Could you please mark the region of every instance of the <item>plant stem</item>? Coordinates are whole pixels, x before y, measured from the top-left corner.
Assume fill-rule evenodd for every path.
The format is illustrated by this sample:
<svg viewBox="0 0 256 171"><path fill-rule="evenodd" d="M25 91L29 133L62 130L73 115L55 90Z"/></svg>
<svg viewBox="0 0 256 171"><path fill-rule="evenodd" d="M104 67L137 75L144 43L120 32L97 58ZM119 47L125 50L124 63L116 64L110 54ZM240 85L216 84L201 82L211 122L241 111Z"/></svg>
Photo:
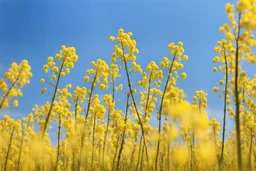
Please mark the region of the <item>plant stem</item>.
<svg viewBox="0 0 256 171"><path fill-rule="evenodd" d="M61 73L64 67L65 59L66 61L66 56L64 56L64 58L61 64L60 71L59 71L56 84L52 98L50 108L48 112L46 117L44 126L43 128L42 137L44 137L45 132L46 132L50 116L51 112L53 108L53 104L55 100L57 91L59 84Z"/></svg>
<svg viewBox="0 0 256 171"><path fill-rule="evenodd" d="M168 170L169 171L170 171L170 142L168 141L167 140L168 144L168 149L167 156L168 154L167 158L168 162L167 160Z"/></svg>
<svg viewBox="0 0 256 171"><path fill-rule="evenodd" d="M222 170L222 165L224 153L224 147L225 139L226 123L226 113L227 101L226 103L227 99L227 95L228 81L228 71L227 58L226 53L224 48L224 52L225 68L225 83L224 98L224 110L223 108L224 112L223 125L222 140L221 153L219 164L220 169Z"/></svg>
<svg viewBox="0 0 256 171"><path fill-rule="evenodd" d="M19 79L21 72L21 71L20 69L18 76L17 77L7 92L4 96L0 104L0 110L1 110L5 100L8 96L11 91L16 84Z"/></svg>
<svg viewBox="0 0 256 171"><path fill-rule="evenodd" d="M144 170L143 169L143 161L144 153L143 155L145 147L143 143L142 148L141 158L140 171Z"/></svg>
<svg viewBox="0 0 256 171"><path fill-rule="evenodd" d="M175 60L176 56L176 53L173 57L170 68L169 67L167 79L165 85L163 93L160 104L159 113L158 111L159 117L159 126L158 124L159 137L157 145L157 149L155 161L155 171L157 171L158 158L160 146L160 141L161 125L162 111L163 107L163 103L167 88L170 78L170 75L172 71L173 64Z"/></svg>
<svg viewBox="0 0 256 171"><path fill-rule="evenodd" d="M117 164L116 169L116 171L118 171L120 162L120 160L122 152L125 139L126 128L126 124L128 117L129 100L129 94L128 92L127 97L126 109L124 123L125 121L125 126L123 131L121 143L119 151Z"/></svg>
<svg viewBox="0 0 256 171"><path fill-rule="evenodd" d="M103 146L102 161L102 166L103 170L105 169L104 162L105 164L104 160L105 156L105 152L106 142L108 132L110 120L110 109L108 109L108 114L107 125L104 138Z"/></svg>
<svg viewBox="0 0 256 171"><path fill-rule="evenodd" d="M129 168L132 169L134 156L135 151L136 147L137 136L136 134L134 146L132 151L132 155L130 163Z"/></svg>
<svg viewBox="0 0 256 171"><path fill-rule="evenodd" d="M25 133L25 129L24 127L22 134L22 136L20 145L19 149L20 149L19 153L18 162L17 171L21 170L20 169L20 163L22 151L24 139ZM26 126L26 129L29 127L30 121L29 119Z"/></svg>
<svg viewBox="0 0 256 171"><path fill-rule="evenodd" d="M118 135L117 142L115 152L112 165L112 171L116 170L115 169L115 163L117 155L118 150L119 138L120 138Z"/></svg>
<svg viewBox="0 0 256 171"><path fill-rule="evenodd" d="M58 132L58 141L57 154L55 167L55 171L57 171L58 167L58 163L60 151L60 138L61 124L61 117L59 113L59 117L58 121L59 119Z"/></svg>
<svg viewBox="0 0 256 171"><path fill-rule="evenodd" d="M240 108L239 95L238 78L238 74L239 56L239 47L240 29L240 23L241 13L239 13L238 26L238 34L236 38L236 46L235 63L235 96L236 114L235 118L236 126L236 132L237 148L238 166L239 171L242 171L243 168L242 163L242 157L241 146L240 129Z"/></svg>
<svg viewBox="0 0 256 171"><path fill-rule="evenodd" d="M78 102L78 98L77 96L75 103L75 130L77 130L77 110Z"/></svg>
<svg viewBox="0 0 256 171"><path fill-rule="evenodd" d="M252 150L253 136L252 127L250 130L251 135L250 136L250 144L249 151L248 162L249 160L248 165L250 171L251 171L251 160Z"/></svg>
<svg viewBox="0 0 256 171"><path fill-rule="evenodd" d="M6 171L7 167L7 163L9 158L10 149L12 144L13 137L15 128L15 125L12 129L12 133L11 134L9 143L7 152L5 160L4 169L4 171Z"/></svg>
<svg viewBox="0 0 256 171"><path fill-rule="evenodd" d="M95 145L95 135L96 121L97 111L94 116L93 128L92 141L92 147L93 145L92 150L92 155L91 166L91 170L95 170L92 168L94 168L93 164L94 160L94 156L95 150L94 151Z"/></svg>
<svg viewBox="0 0 256 171"><path fill-rule="evenodd" d="M110 119L110 109L108 109L108 114L107 125L105 133L103 146L102 161L102 166L103 170L105 169L104 162L105 153L106 141L109 127ZM115 86L114 81L114 77L112 74L112 103L114 103L115 93L115 88L114 90Z"/></svg>
<svg viewBox="0 0 256 171"><path fill-rule="evenodd" d="M140 140L138 154L139 152L138 157L138 159L136 167L136 171L137 169L138 171L140 159L141 154L142 142L142 138L143 138L141 134Z"/></svg>
<svg viewBox="0 0 256 171"><path fill-rule="evenodd" d="M131 97L132 97L132 101L137 115L139 122L140 127L141 127L143 139L144 141L144 145L146 146L146 142L144 130L142 121L140 116L139 113L136 103L133 93L132 89L131 84L130 78L128 70L127 62L124 56L124 48L122 44L123 53L122 58L123 56L125 68L127 80L128 81L128 85ZM149 161L148 156L148 152L146 147L146 155L148 161ZM148 170L149 168L149 162L148 164Z"/></svg>
<svg viewBox="0 0 256 171"><path fill-rule="evenodd" d="M73 148L72 157L73 155L72 159L73 161L72 166L73 170L75 170L75 150ZM79 160L80 160L80 159L79 158Z"/></svg>
<svg viewBox="0 0 256 171"><path fill-rule="evenodd" d="M85 116L85 120L87 120L89 115L89 111L91 103L92 96L94 88L94 85L96 81L97 75L97 70L94 76L94 78L91 85L90 93L88 101L87 108ZM84 141L85 135L84 137L86 126L86 121L84 124L84 128L83 128L81 141L80 146L80 152L79 157L80 155L78 162L78 171L80 171L81 167L82 152L84 143Z"/></svg>
<svg viewBox="0 0 256 171"><path fill-rule="evenodd" d="M193 167L193 152L192 139L190 142L190 152L191 158L190 167L190 171L192 171Z"/></svg>

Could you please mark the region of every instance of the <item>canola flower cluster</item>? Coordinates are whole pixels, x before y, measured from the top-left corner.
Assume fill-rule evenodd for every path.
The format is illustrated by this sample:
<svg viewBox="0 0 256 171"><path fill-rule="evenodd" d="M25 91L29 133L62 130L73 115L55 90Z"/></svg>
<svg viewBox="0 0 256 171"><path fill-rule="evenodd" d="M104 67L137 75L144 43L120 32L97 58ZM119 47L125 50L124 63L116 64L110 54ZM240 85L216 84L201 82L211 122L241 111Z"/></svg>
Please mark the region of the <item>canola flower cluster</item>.
<svg viewBox="0 0 256 171"><path fill-rule="evenodd" d="M244 64L255 64L256 60L255 50L256 42L253 33L256 29L256 0L239 0L236 5L228 3L225 7L229 22L220 27L219 31L225 34L225 39L218 41L214 51L216 55L213 59L214 66L213 72L222 73L222 79L213 87L213 91L219 94L220 99L223 103L223 122L221 123L215 118L209 118L207 112L208 93L201 90L195 91L193 99L187 99L185 91L177 86L177 82L186 79L187 74L181 70L188 59L182 42L168 44L169 55L163 57L159 64L152 60L144 70L136 61L139 52L136 41L133 37L133 33L119 29L116 36L110 36L109 40L113 43L113 54L109 62L99 59L91 62L91 68L85 71L84 86L62 85L62 78L70 73L78 59L75 48L62 46L60 51L53 57L48 57L47 62L43 67L46 77L39 80L44 87L40 93L51 97L42 105L35 105L31 113L27 117L15 120L6 114L0 122L0 171L15 170L19 171L36 170L69 170L78 171L97 170L101 171L110 170L155 170L228 170L251 171L256 169L256 74L252 77L248 76ZM8 108L20 106L18 100L23 95L21 89L30 82L32 75L30 66L27 60L23 60L20 64L13 63L0 81L0 110L6 112ZM226 124L227 119L233 119L235 123L234 130L231 130L227 138ZM56 129L57 144L53 144L49 134L52 129ZM116 84L122 75L126 80L121 84ZM136 82L133 81L134 75L139 75L140 79ZM99 96L98 91L103 92L103 96ZM122 96L122 101L117 100Z"/></svg>

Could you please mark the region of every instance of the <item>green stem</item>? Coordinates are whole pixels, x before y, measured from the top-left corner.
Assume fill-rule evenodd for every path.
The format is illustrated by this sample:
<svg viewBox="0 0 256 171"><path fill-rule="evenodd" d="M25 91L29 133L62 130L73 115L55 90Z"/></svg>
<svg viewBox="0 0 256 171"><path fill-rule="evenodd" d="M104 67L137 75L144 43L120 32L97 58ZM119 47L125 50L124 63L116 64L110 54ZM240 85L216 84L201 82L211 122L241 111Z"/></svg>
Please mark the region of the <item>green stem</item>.
<svg viewBox="0 0 256 171"><path fill-rule="evenodd" d="M169 68L168 72L167 81L166 81L163 93L160 104L159 113L158 111L159 117L159 123L158 125L159 137L157 145L157 149L155 161L155 171L157 171L158 158L160 146L160 141L161 125L162 112L163 108L163 103L167 88L170 78L170 75L172 71L173 64L175 60L176 56L176 53L173 57L170 68Z"/></svg>
<svg viewBox="0 0 256 171"><path fill-rule="evenodd" d="M126 128L126 124L128 117L129 100L129 94L128 92L127 97L126 110L124 122L125 122L125 126L123 131L121 143L119 151L117 164L116 169L116 171L120 170L119 169L120 160L122 152L125 139Z"/></svg>
<svg viewBox="0 0 256 171"><path fill-rule="evenodd" d="M20 149L19 153L18 162L17 171L21 170L20 169L20 163L22 151L24 139L25 133L25 129L24 127L22 134L22 136L20 145L19 149ZM26 126L26 129L29 127L30 121L29 119Z"/></svg>
<svg viewBox="0 0 256 171"><path fill-rule="evenodd" d="M143 136L141 134L140 140L138 154L139 152L138 157L138 159L136 167L136 170L138 170L140 161L141 152L142 144L142 140Z"/></svg>
<svg viewBox="0 0 256 171"><path fill-rule="evenodd" d="M238 165L239 171L242 171L243 168L242 163L242 157L241 146L240 129L240 109L239 94L238 79L238 75L239 55L239 47L240 29L240 23L241 13L239 13L238 28L238 36L236 38L236 46L235 63L235 96L236 114L235 118L236 128L236 135L237 145L237 149Z"/></svg>
<svg viewBox="0 0 256 171"><path fill-rule="evenodd" d="M103 146L102 161L102 168L104 171L105 167L105 165L104 167L105 163L104 159L105 157L105 153L106 141L108 133L110 120L110 108L108 108L108 112L107 127L105 133ZM114 81L114 77L112 74L112 103L114 103L115 93L115 88L114 90L115 86Z"/></svg>
<svg viewBox="0 0 256 171"><path fill-rule="evenodd" d="M226 53L224 48L224 52L225 66L225 83L224 98L224 110L223 108L224 112L223 125L222 140L221 153L219 164L220 169L222 170L222 165L224 153L224 147L225 139L226 123L226 113L227 101L226 103L227 99L227 95L228 91L227 93L228 83L228 71L227 58Z"/></svg>
<svg viewBox="0 0 256 171"><path fill-rule="evenodd" d="M170 143L171 142L167 141L168 145L167 158L168 171L170 171Z"/></svg>
<svg viewBox="0 0 256 171"><path fill-rule="evenodd" d="M12 132L11 134L9 143L7 152L5 160L4 169L4 171L6 171L7 167L7 164L9 157L10 150L12 143L14 133L15 127L13 127Z"/></svg>
<svg viewBox="0 0 256 171"><path fill-rule="evenodd" d="M64 67L64 63L65 63L66 58L64 55L64 58L61 64L60 71L59 71L56 84L52 98L50 108L47 114L47 115L43 129L42 136L43 138L44 136L44 135L47 129L49 120L50 119L50 115L53 108L53 104L55 100L57 91L59 86L59 84L61 73Z"/></svg>
<svg viewBox="0 0 256 171"><path fill-rule="evenodd" d="M77 110L78 102L78 98L77 96L75 103L75 130L77 130Z"/></svg>
<svg viewBox="0 0 256 171"><path fill-rule="evenodd" d="M58 121L59 119L58 132L58 139L57 154L55 167L55 171L57 171L58 167L59 156L60 152L60 138L61 124L61 117L59 113L59 117Z"/></svg>
<svg viewBox="0 0 256 171"><path fill-rule="evenodd" d="M95 113L93 125L93 129L92 140L93 149L92 147L92 155L91 166L91 170L95 170L92 168L94 168L93 164L94 160L94 156L95 152L94 147L95 149L95 133L96 123L96 119L97 113Z"/></svg>
<svg viewBox="0 0 256 171"><path fill-rule="evenodd" d="M132 151L132 155L129 167L130 169L131 171L133 167L133 165L134 154L135 152L136 146L137 136L135 138L135 143Z"/></svg>
<svg viewBox="0 0 256 171"><path fill-rule="evenodd" d="M94 88L94 85L96 81L97 77L97 70L94 76L94 78L91 85L90 93L88 101L86 113L85 118L85 120L87 120L89 115L89 111L91 103L92 96ZM84 144L85 133L86 127L86 121L84 124L84 128L83 128L81 141L80 146L80 152L79 157L80 155L78 162L78 171L80 171L81 167L82 152Z"/></svg>
<svg viewBox="0 0 256 171"><path fill-rule="evenodd" d="M1 110L4 103L4 102L13 88L16 84L19 79L21 72L21 71L20 69L18 76L17 77L7 92L4 96L3 99L0 104L0 110Z"/></svg>
<svg viewBox="0 0 256 171"><path fill-rule="evenodd" d="M250 144L249 151L248 162L249 160L248 165L250 166L248 166L250 171L252 170L251 167L251 162L252 150L253 136L252 127L250 130L251 135L250 136Z"/></svg>
<svg viewBox="0 0 256 171"><path fill-rule="evenodd" d="M123 56L125 68L127 80L128 81L128 85L131 97L132 97L132 101L137 115L139 122L140 127L141 127L143 139L144 141L144 145L146 146L146 140L144 130L142 121L140 116L139 113L135 99L133 93L131 83L129 74L128 69L127 62L124 56L124 48L122 44L123 53L122 58ZM146 147L146 150L145 149L146 153L147 161L149 161L148 156L148 152ZM148 170L149 168L149 162L148 164Z"/></svg>
<svg viewBox="0 0 256 171"><path fill-rule="evenodd" d="M143 144L142 147L143 145L142 150L141 158L140 171L144 170L143 169L143 162L144 152L145 146Z"/></svg>
<svg viewBox="0 0 256 171"><path fill-rule="evenodd" d="M118 150L119 138L121 137L118 136L116 147L114 156L112 166L112 171L116 170L115 169L115 163L117 155Z"/></svg>
<svg viewBox="0 0 256 171"><path fill-rule="evenodd" d="M190 162L191 160L190 165L190 171L192 171L193 167L193 153L192 140L190 142L190 153L191 157Z"/></svg>

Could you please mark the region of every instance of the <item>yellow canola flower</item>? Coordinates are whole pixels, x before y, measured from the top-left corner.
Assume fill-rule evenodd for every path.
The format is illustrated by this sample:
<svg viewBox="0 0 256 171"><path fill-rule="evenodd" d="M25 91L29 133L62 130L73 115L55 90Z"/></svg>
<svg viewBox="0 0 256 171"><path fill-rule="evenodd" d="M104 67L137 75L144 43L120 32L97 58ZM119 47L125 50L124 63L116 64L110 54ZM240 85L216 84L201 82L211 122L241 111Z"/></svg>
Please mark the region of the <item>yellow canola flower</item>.
<svg viewBox="0 0 256 171"><path fill-rule="evenodd" d="M100 89L102 90L106 88L107 87L103 84L100 84Z"/></svg>
<svg viewBox="0 0 256 171"><path fill-rule="evenodd" d="M84 79L85 82L89 82L90 80L89 76L85 76Z"/></svg>
<svg viewBox="0 0 256 171"><path fill-rule="evenodd" d="M217 72L218 71L217 67L214 67L213 70L213 72Z"/></svg>
<svg viewBox="0 0 256 171"><path fill-rule="evenodd" d="M182 80L183 79L186 79L187 76L185 72L184 71L181 75Z"/></svg>
<svg viewBox="0 0 256 171"><path fill-rule="evenodd" d="M214 92L218 92L219 90L219 88L215 86L213 89Z"/></svg>
<svg viewBox="0 0 256 171"><path fill-rule="evenodd" d="M56 81L56 75L52 75L51 79L54 81L55 79Z"/></svg>
<svg viewBox="0 0 256 171"><path fill-rule="evenodd" d="M172 141L176 140L178 138L179 134L179 133L177 128L173 126L173 128L172 126L168 132L168 138Z"/></svg>
<svg viewBox="0 0 256 171"><path fill-rule="evenodd" d="M179 103L176 103L168 105L168 115L172 117L177 117L177 116L189 114L191 111L191 107L190 103L186 101L183 101Z"/></svg>
<svg viewBox="0 0 256 171"><path fill-rule="evenodd" d="M114 36L110 36L109 40L112 41L116 40L115 39L115 37Z"/></svg>
<svg viewBox="0 0 256 171"><path fill-rule="evenodd" d="M186 55L184 55L183 58L183 60L187 61L188 60L188 56Z"/></svg>
<svg viewBox="0 0 256 171"><path fill-rule="evenodd" d="M183 45L183 43L182 42L178 42L178 46L182 47Z"/></svg>
<svg viewBox="0 0 256 171"><path fill-rule="evenodd" d="M202 113L193 113L191 116L191 123L193 128L196 129L207 129L209 125L209 123L207 115L203 115Z"/></svg>
<svg viewBox="0 0 256 171"><path fill-rule="evenodd" d="M197 152L197 153L199 157L202 162L202 164L207 166L208 167L213 167L213 165L215 165L217 161L215 150L215 147L213 143L201 143L198 145Z"/></svg>
<svg viewBox="0 0 256 171"><path fill-rule="evenodd" d="M173 155L172 153L172 158L174 163L179 166L183 166L187 164L188 163L189 155L189 151L187 147L185 146L181 146L181 145L177 147L174 150Z"/></svg>
<svg viewBox="0 0 256 171"><path fill-rule="evenodd" d="M13 102L13 106L16 107L20 106L19 105L19 104L18 100L14 100Z"/></svg>
<svg viewBox="0 0 256 171"><path fill-rule="evenodd" d="M157 142L159 139L159 132L156 130L154 130L152 134L151 134L149 138L151 140L149 141Z"/></svg>
<svg viewBox="0 0 256 171"><path fill-rule="evenodd" d="M224 84L224 80L220 80L219 84L222 85Z"/></svg>
<svg viewBox="0 0 256 171"><path fill-rule="evenodd" d="M57 66L54 66L52 69L52 70L56 75L58 73L59 69Z"/></svg>
<svg viewBox="0 0 256 171"><path fill-rule="evenodd" d="M44 79L40 79L40 83L42 84L46 81Z"/></svg>

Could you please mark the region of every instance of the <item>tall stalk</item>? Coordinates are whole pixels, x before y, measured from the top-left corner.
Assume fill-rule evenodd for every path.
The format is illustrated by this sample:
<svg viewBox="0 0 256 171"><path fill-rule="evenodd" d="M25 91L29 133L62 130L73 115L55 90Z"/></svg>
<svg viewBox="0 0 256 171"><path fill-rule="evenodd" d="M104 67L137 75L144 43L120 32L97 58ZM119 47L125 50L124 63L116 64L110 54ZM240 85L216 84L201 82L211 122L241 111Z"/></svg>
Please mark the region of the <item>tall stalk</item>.
<svg viewBox="0 0 256 171"><path fill-rule="evenodd" d="M227 96L228 80L228 75L229 77L228 71L227 58L226 54L226 50L224 48L224 52L225 68L225 83L224 98L224 107L223 112L224 110L223 126L222 138L221 153L219 164L220 169L222 170L222 165L224 153L224 147L225 139L226 123L226 114L227 100Z"/></svg>
<svg viewBox="0 0 256 171"><path fill-rule="evenodd" d="M143 155L145 147L143 143L142 148L141 158L140 167L140 171L144 170L143 169L143 161L144 153Z"/></svg>
<svg viewBox="0 0 256 171"><path fill-rule="evenodd" d="M126 74L127 79L128 83L128 87L129 87L130 94L132 98L133 105L135 109L139 122L140 127L141 127L143 139L144 140L144 144L146 147L146 143L145 134L142 121L140 116L139 113L135 99L133 94L130 78L128 70L127 62L124 56L124 48L122 44L122 46L123 53L122 57L124 61L124 63ZM146 153L147 161L149 161L149 160L147 148L145 149ZM149 162L148 163L148 170L149 168Z"/></svg>
<svg viewBox="0 0 256 171"><path fill-rule="evenodd" d="M119 140L120 136L118 136L117 141L116 147L113 160L112 163L112 171L116 170L115 169L115 163L117 155L118 150Z"/></svg>
<svg viewBox="0 0 256 171"><path fill-rule="evenodd" d="M0 104L0 112L2 108L2 107L4 103L4 102L8 96L11 91L14 87L19 79L21 72L21 71L20 69L18 76L17 77L7 92L4 96Z"/></svg>
<svg viewBox="0 0 256 171"><path fill-rule="evenodd" d="M217 144L216 135L215 126L214 124L213 128L214 142L214 147L216 156L217 158Z"/></svg>
<svg viewBox="0 0 256 171"><path fill-rule="evenodd" d="M116 171L118 171L121 157L124 143L125 139L126 128L126 124L128 117L129 100L129 96L130 96L128 92L127 97L126 109L124 122L125 126L123 131L121 143L119 151L117 164L116 169Z"/></svg>
<svg viewBox="0 0 256 171"><path fill-rule="evenodd" d="M190 171L192 171L193 167L193 150L192 139L190 142L190 161L191 159L190 166Z"/></svg>
<svg viewBox="0 0 256 171"><path fill-rule="evenodd" d="M241 142L240 133L240 108L239 95L238 78L238 74L239 56L239 47L240 29L240 23L241 13L239 13L238 26L238 34L236 38L236 46L235 63L235 96L236 114L235 118L236 128L236 132L237 148L238 166L239 171L242 171L243 167L242 162Z"/></svg>
<svg viewBox="0 0 256 171"><path fill-rule="evenodd" d="M46 132L50 116L51 112L53 108L53 104L55 100L57 91L59 86L59 84L61 73L64 67L65 59L66 61L66 56L64 56L64 58L61 64L60 70L57 77L57 80L54 91L51 102L50 108L48 112L46 117L44 126L43 128L42 137L44 137L45 132Z"/></svg>
<svg viewBox="0 0 256 171"><path fill-rule="evenodd" d="M20 148L18 160L17 171L21 170L20 169L20 163L21 157L23 146L24 138L25 134L25 130L29 127L30 121L29 119L27 122L26 128L24 128L22 132L22 136L20 145L19 150Z"/></svg>
<svg viewBox="0 0 256 171"><path fill-rule="evenodd" d="M73 162L72 160L72 169L75 170L75 152L73 148L72 158ZM79 160L80 160L80 159L79 158Z"/></svg>
<svg viewBox="0 0 256 171"><path fill-rule="evenodd" d="M70 156L71 155L66 155L65 158L65 170L64 168L65 171L68 170L68 164ZM68 153L68 148L67 146L66 153Z"/></svg>
<svg viewBox="0 0 256 171"><path fill-rule="evenodd" d="M95 148L94 150L95 146L95 133L96 123L96 119L97 111L94 116L93 127L92 142L92 147L93 145L92 150L92 155L91 166L91 170L95 169L94 168L93 164L94 160Z"/></svg>
<svg viewBox="0 0 256 171"><path fill-rule="evenodd" d="M252 154L252 150L253 136L252 127L250 130L250 145L249 150L248 163L249 170L251 171L251 160L252 156L251 158Z"/></svg>
<svg viewBox="0 0 256 171"><path fill-rule="evenodd" d="M75 101L75 131L77 131L77 112L78 100L78 96ZM75 169L75 147L73 147L72 154L73 158L72 167L74 171Z"/></svg>
<svg viewBox="0 0 256 171"><path fill-rule="evenodd" d="M167 158L168 162L167 160L168 170L169 171L170 171L170 142L168 141L167 140L168 144L168 149L167 156L168 154Z"/></svg>
<svg viewBox="0 0 256 171"><path fill-rule="evenodd" d="M109 128L110 118L110 110L108 107L108 114L107 125L105 133L103 146L102 161L102 166L103 170L105 169L104 162L105 153L106 141ZM114 81L114 77L112 74L112 103L114 103L115 93L115 86Z"/></svg>
<svg viewBox="0 0 256 171"><path fill-rule="evenodd" d="M141 134L140 140L138 154L139 152L138 157L138 159L136 167L136 170L138 170L139 166L141 153L142 143L142 138L143 138Z"/></svg>
<svg viewBox="0 0 256 171"><path fill-rule="evenodd" d="M90 92L88 101L87 108L85 116L85 120L87 120L89 115L89 109L91 104L92 96L94 88L94 85L96 81L97 77L97 70L94 76L94 78L92 82ZM82 152L84 144L84 140L85 136L84 137L86 126L86 121L84 124L84 128L83 128L81 140L80 147L80 152L79 157L80 155L78 162L78 171L80 171L81 167Z"/></svg>
<svg viewBox="0 0 256 171"><path fill-rule="evenodd" d="M75 101L75 130L77 130L77 112L78 100L78 96Z"/></svg>
<svg viewBox="0 0 256 171"><path fill-rule="evenodd" d="M135 137L135 141L134 146L132 152L132 156L130 162L129 168L131 171L133 167L133 163L135 162L133 162L135 150L136 150L137 134Z"/></svg>
<svg viewBox="0 0 256 171"><path fill-rule="evenodd" d="M148 84L147 95L146 103L144 113L143 119L145 119L147 115L147 111L149 104L150 90L151 90L152 72L150 72L149 80ZM140 142L139 151L138 162L136 167L137 171L138 169L140 158L141 155L141 164L143 159L144 153L143 155L144 151L144 147L147 148L145 145L146 144L141 145L142 137L141 135ZM148 163L150 162L148 161L147 161Z"/></svg>
<svg viewBox="0 0 256 171"><path fill-rule="evenodd" d="M101 155L102 157L101 153L102 153L101 147L102 146L98 145L99 149L98 147L98 155L99 153L98 158L98 165L99 169L101 165L102 160L101 162Z"/></svg>
<svg viewBox="0 0 256 171"><path fill-rule="evenodd" d="M59 113L59 116L58 121L59 119L58 128L58 138L57 153L56 162L55 167L55 171L57 171L58 167L59 156L60 152L60 138L61 124L61 117Z"/></svg>
<svg viewBox="0 0 256 171"><path fill-rule="evenodd" d="M4 171L6 171L7 167L7 163L9 158L10 149L12 144L13 137L15 129L15 125L12 129L12 133L11 134L9 143L7 153L6 155L4 167Z"/></svg>
<svg viewBox="0 0 256 171"><path fill-rule="evenodd" d="M105 153L106 141L109 127L110 119L110 110L108 107L108 114L107 125L105 133L103 145L102 160L102 168L104 171L105 167L105 165L104 167L105 163L104 161L105 157Z"/></svg>
<svg viewBox="0 0 256 171"><path fill-rule="evenodd" d="M173 57L170 68L169 69L167 78L164 89L160 104L159 113L158 111L159 117L159 122L158 127L159 137L157 145L157 149L155 161L155 170L157 170L158 158L160 146L160 141L161 125L162 112L163 108L163 103L167 88L168 84L169 84L170 76L170 75L172 71L173 64L175 60L176 56L176 53Z"/></svg>
<svg viewBox="0 0 256 171"><path fill-rule="evenodd" d="M147 116L147 110L149 105L150 91L151 90L152 72L150 72L149 80L148 85L147 96L145 109L143 118L145 119ZM141 148L141 145L139 150L141 150L142 147L141 158L141 165L140 169L142 170L143 166L142 167L144 154L144 149L148 147L144 145L146 144L143 144ZM148 163L150 162L148 161L147 161ZM140 141L142 140L141 138Z"/></svg>

